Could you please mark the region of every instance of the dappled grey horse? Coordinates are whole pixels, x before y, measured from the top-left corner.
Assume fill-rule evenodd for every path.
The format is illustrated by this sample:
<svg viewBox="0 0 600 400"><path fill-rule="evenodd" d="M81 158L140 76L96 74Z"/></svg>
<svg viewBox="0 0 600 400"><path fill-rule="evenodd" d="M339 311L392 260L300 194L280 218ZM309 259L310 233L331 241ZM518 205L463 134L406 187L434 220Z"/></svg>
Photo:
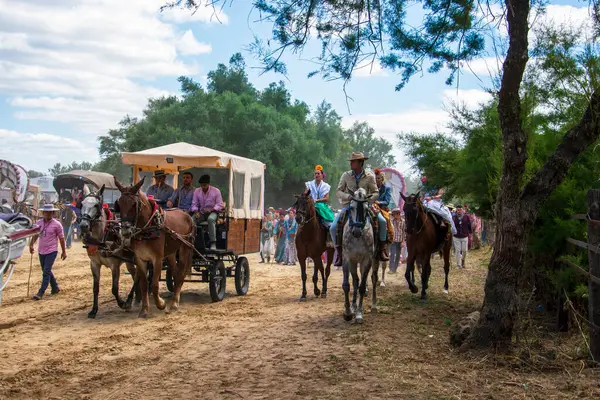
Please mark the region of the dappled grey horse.
<svg viewBox="0 0 600 400"><path fill-rule="evenodd" d="M359 188L352 196L348 213L348 221L344 227L342 253L343 257L343 288L345 296L344 319L349 322L354 318L356 323L363 323L363 299L366 293L367 279L373 265L372 280L372 304L371 311L376 313L376 295L378 268L379 264L374 255L374 236L369 213L369 199L364 189ZM350 289L349 278L350 273L352 275L353 285L353 299L350 305L349 294ZM358 305L356 303L358 290L360 295ZM358 274L358 265L360 265L360 280Z"/></svg>

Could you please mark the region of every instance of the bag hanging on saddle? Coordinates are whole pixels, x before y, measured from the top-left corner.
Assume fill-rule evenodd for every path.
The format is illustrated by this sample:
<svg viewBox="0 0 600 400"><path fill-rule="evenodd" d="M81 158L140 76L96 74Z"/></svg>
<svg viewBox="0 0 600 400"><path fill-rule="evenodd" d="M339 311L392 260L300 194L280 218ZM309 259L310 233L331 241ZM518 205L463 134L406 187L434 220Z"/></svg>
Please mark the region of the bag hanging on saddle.
<svg viewBox="0 0 600 400"><path fill-rule="evenodd" d="M315 204L316 214L320 217L322 221L328 223L332 223L334 220L335 216L332 210L331 209L327 204L321 202Z"/></svg>

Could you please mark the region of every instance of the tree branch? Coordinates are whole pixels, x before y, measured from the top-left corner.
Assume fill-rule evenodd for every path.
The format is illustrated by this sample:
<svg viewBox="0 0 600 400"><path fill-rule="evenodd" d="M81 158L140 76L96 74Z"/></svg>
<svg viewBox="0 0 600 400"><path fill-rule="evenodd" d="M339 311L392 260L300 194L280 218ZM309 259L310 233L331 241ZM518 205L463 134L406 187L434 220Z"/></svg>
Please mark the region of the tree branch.
<svg viewBox="0 0 600 400"><path fill-rule="evenodd" d="M522 202L528 206L537 208L553 191L564 179L567 174L570 167L575 160L586 148L594 143L600 135L600 89L597 89L592 95L590 102L578 125L570 129L565 135L562 142L550 156L545 164L532 178L523 190L521 197Z"/></svg>

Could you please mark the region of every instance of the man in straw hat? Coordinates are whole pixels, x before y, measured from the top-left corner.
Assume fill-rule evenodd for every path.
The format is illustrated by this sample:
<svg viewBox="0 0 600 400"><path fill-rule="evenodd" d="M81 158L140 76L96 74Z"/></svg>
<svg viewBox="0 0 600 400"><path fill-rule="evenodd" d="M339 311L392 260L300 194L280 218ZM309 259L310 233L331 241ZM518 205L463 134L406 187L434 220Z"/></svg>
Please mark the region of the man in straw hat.
<svg viewBox="0 0 600 400"><path fill-rule="evenodd" d="M336 255L334 263L336 267L342 266L342 241L343 229L347 219L347 207L349 206L352 196L350 193L353 193L360 188L364 189L369 197L369 202L372 203L377 199L378 193L378 189L375 177L373 173L365 171L364 164L367 159L362 152L353 152L349 160L351 170L343 173L340 180L336 193L337 198L343 207L336 216L331 226L330 231L336 250ZM378 237L377 232L378 223L372 224L375 233L374 237ZM387 261L385 254L380 254L381 258Z"/></svg>
<svg viewBox="0 0 600 400"><path fill-rule="evenodd" d="M154 172L155 184L150 186L146 194L149 196L153 196L160 206L166 206L167 202L172 198L174 192L174 188L169 185L165 183L166 177L166 173L162 170L158 170Z"/></svg>
<svg viewBox="0 0 600 400"><path fill-rule="evenodd" d="M41 300L49 284L51 287L51 294L58 294L60 289L52 272L52 268L58 253L57 238L61 246L61 259L65 260L67 256L66 251L66 245L63 228L60 222L54 218L54 213L59 210L51 204L46 204L39 210L42 214L44 218L37 223L40 228L40 233L32 238L30 245L30 253L34 254L34 245L39 238L38 250L40 263L43 273L41 286L37 294L33 296L33 300Z"/></svg>

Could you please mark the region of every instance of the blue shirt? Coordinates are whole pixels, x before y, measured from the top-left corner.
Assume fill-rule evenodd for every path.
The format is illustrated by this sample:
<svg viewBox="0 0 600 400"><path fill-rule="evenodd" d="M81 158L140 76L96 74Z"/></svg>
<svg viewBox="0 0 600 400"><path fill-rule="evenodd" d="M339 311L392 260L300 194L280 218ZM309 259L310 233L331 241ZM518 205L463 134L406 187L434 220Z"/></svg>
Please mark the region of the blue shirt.
<svg viewBox="0 0 600 400"><path fill-rule="evenodd" d="M389 207L389 206L391 199L391 188L385 185L382 185L379 189L379 195L378 200L381 206L385 207Z"/></svg>
<svg viewBox="0 0 600 400"><path fill-rule="evenodd" d="M173 194L174 189L169 185L165 184L160 188L155 184L150 186L147 193L148 196L153 195L154 199L163 205L165 203L170 199Z"/></svg>
<svg viewBox="0 0 600 400"><path fill-rule="evenodd" d="M175 190L170 198L174 205L174 207L176 203L178 208L187 211L191 211L194 193L195 188L190 185L189 187L183 186Z"/></svg>

